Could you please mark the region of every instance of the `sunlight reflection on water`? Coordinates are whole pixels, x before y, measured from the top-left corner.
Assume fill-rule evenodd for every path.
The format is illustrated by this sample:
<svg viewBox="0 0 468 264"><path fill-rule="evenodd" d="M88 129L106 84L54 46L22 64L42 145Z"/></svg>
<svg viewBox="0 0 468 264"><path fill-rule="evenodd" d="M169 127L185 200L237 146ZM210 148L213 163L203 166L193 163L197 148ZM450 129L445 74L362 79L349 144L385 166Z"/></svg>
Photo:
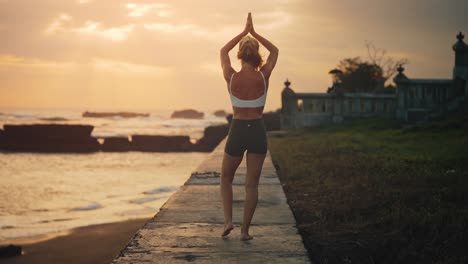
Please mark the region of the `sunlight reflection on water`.
<svg viewBox="0 0 468 264"><path fill-rule="evenodd" d="M119 221L134 218L150 217L157 213L160 207L188 178L195 169L206 157L209 153L159 153L137 152L112 153L100 152L88 154L48 154L26 153L0 153L0 212L0 242L8 239L31 236L64 230L78 226Z"/></svg>

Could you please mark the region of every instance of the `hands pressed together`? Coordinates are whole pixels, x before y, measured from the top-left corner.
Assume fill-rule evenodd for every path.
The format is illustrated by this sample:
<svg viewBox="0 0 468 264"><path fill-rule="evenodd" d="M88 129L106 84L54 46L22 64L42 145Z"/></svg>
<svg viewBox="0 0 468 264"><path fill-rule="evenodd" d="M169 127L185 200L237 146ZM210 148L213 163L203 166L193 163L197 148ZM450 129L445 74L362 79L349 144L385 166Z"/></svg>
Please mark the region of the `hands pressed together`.
<svg viewBox="0 0 468 264"><path fill-rule="evenodd" d="M249 32L251 34L255 34L254 26L253 25L252 16L250 12L249 11L245 27L243 32L246 36Z"/></svg>
<svg viewBox="0 0 468 264"><path fill-rule="evenodd" d="M232 68L228 52L233 49L241 40L242 38L250 33L255 39L267 49L270 53L268 56L266 63L262 66L262 70L266 77L268 78L276 64L277 59L279 50L275 45L255 31L254 28L251 14L249 11L248 15L244 30L239 34L232 39L222 47L220 51L221 63L223 70L223 74L226 81L229 81L234 69Z"/></svg>

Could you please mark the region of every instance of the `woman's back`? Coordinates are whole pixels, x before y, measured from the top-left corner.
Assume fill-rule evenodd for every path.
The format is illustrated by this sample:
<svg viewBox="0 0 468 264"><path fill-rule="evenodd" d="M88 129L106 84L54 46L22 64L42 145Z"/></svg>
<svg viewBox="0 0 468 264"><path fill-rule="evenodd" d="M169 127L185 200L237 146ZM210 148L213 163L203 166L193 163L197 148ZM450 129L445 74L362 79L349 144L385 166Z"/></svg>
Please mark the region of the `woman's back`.
<svg viewBox="0 0 468 264"><path fill-rule="evenodd" d="M265 88L267 89L264 83L264 79L259 71L239 71L232 76L231 87L231 94L239 99L244 100L254 100L264 95Z"/></svg>
<svg viewBox="0 0 468 264"><path fill-rule="evenodd" d="M232 74L230 81L228 84L228 90L230 94L231 102L233 109L233 118L238 119L249 119L260 118L263 112L267 94L267 81L261 72L252 70L243 70Z"/></svg>
<svg viewBox="0 0 468 264"><path fill-rule="evenodd" d="M261 72L252 70L243 70L232 74L228 87L234 112L233 118L251 119L261 117L264 107L267 94L267 81Z"/></svg>

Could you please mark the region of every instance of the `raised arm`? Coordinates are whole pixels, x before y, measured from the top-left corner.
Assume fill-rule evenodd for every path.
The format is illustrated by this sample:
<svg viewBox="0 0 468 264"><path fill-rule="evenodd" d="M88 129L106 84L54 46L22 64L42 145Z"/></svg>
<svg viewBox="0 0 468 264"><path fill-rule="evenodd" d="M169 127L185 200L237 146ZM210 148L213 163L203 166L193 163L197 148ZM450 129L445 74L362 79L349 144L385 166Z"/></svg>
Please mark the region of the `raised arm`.
<svg viewBox="0 0 468 264"><path fill-rule="evenodd" d="M270 53L265 64L260 69L264 74L268 79L276 64L279 52L279 49L273 44L255 31L252 23L251 27L250 28L250 34L258 40Z"/></svg>
<svg viewBox="0 0 468 264"><path fill-rule="evenodd" d="M251 28L251 15L249 12L247 20L246 25L243 31L228 42L225 46L221 48L220 52L221 66L223 70L223 74L226 81L229 81L230 77L234 73L234 69L232 68L231 63L229 56L229 51L233 49L240 41L242 38L248 34Z"/></svg>

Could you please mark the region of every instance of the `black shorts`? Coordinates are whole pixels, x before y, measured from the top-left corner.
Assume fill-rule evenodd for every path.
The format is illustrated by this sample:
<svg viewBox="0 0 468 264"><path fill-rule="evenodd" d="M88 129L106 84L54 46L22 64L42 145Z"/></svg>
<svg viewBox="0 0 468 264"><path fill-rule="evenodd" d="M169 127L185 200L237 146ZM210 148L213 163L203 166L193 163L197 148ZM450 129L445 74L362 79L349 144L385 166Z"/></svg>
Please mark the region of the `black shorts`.
<svg viewBox="0 0 468 264"><path fill-rule="evenodd" d="M224 151L228 154L234 156L243 156L245 149L248 153L267 154L267 139L265 126L262 118L257 119L232 119L229 130L228 135Z"/></svg>

